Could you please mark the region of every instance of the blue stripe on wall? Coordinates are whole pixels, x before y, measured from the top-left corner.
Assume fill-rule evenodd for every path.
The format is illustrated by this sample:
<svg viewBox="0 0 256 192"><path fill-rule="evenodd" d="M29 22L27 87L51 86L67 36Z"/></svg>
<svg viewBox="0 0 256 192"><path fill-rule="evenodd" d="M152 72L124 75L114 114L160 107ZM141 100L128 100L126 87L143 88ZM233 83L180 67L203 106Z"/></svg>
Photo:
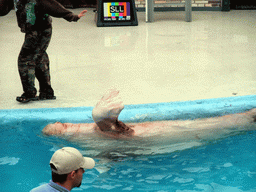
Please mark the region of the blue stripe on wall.
<svg viewBox="0 0 256 192"><path fill-rule="evenodd" d="M191 101L184 101L164 103L145 104L131 105L126 105L124 110L121 113L119 119L125 122L138 122L151 121L170 120L183 119L181 120L190 119L203 118L217 116L234 113L238 113L243 112L256 107L256 95L251 95L249 96L241 96L212 99L199 100ZM77 107L75 108L54 108L32 109L16 109L0 110L0 124L13 122L14 121L20 122L25 120L32 121L56 122L57 121L63 122L78 123L89 123L93 122L91 115L92 107Z"/></svg>

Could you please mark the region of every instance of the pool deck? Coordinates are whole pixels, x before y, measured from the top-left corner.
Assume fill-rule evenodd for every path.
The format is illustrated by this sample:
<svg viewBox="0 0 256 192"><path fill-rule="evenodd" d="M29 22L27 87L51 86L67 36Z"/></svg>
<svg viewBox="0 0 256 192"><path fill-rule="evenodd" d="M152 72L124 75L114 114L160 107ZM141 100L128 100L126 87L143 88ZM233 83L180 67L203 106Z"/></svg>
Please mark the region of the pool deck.
<svg viewBox="0 0 256 192"><path fill-rule="evenodd" d="M11 11L6 17L0 17L0 103L0 109L60 108L94 106L108 88L116 88L120 90L120 94L125 104L139 104L197 100L228 97L236 97L256 95L256 35L255 31L256 15L256 10L221 12L192 12L192 22L184 22L184 12L155 12L155 23L145 23L145 12L137 12L139 25L130 27L108 27L98 28L95 23L93 9L88 9L86 16L76 23L70 23L62 19L53 18L53 36L48 50L48 54L50 58L51 78L57 100L33 102L23 104L16 102L16 97L23 93L17 67L17 59L24 37L17 26L15 12ZM74 9L73 12L79 13L82 9ZM38 84L36 79L37 89Z"/></svg>

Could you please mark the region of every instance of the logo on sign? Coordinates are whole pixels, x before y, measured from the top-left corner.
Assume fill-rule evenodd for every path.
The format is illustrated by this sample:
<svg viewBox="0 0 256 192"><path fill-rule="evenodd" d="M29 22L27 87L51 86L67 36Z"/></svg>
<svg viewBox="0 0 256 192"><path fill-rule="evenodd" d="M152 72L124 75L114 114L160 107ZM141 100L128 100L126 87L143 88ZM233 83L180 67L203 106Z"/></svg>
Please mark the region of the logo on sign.
<svg viewBox="0 0 256 192"><path fill-rule="evenodd" d="M110 13L124 13L124 6L110 6Z"/></svg>

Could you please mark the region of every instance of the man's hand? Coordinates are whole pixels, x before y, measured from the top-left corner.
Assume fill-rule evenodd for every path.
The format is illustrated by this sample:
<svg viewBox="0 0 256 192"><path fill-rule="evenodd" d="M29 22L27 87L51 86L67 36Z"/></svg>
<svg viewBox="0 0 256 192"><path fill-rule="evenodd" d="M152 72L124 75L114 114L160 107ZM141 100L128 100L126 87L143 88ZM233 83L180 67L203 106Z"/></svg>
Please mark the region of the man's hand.
<svg viewBox="0 0 256 192"><path fill-rule="evenodd" d="M119 95L119 91L115 90L109 90L107 94L102 97L95 107L92 112L93 119L96 124L98 122L107 119L113 121L117 121L119 115L122 110L123 110L124 106L122 101Z"/></svg>
<svg viewBox="0 0 256 192"><path fill-rule="evenodd" d="M78 16L79 18L79 19L84 16L86 15L84 14L88 11L86 10L84 10L80 12Z"/></svg>

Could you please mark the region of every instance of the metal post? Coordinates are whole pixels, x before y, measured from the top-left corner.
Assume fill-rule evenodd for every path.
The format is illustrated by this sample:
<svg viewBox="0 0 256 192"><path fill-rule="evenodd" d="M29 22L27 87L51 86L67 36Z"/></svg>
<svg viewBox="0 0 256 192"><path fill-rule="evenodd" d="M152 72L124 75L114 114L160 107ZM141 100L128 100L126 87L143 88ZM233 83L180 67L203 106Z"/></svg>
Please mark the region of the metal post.
<svg viewBox="0 0 256 192"><path fill-rule="evenodd" d="M146 13L146 22L153 22L154 20L154 0L146 0L146 11L145 9Z"/></svg>
<svg viewBox="0 0 256 192"><path fill-rule="evenodd" d="M185 16L186 14L185 19L186 22L191 22L192 20L192 5L191 0L185 0Z"/></svg>

